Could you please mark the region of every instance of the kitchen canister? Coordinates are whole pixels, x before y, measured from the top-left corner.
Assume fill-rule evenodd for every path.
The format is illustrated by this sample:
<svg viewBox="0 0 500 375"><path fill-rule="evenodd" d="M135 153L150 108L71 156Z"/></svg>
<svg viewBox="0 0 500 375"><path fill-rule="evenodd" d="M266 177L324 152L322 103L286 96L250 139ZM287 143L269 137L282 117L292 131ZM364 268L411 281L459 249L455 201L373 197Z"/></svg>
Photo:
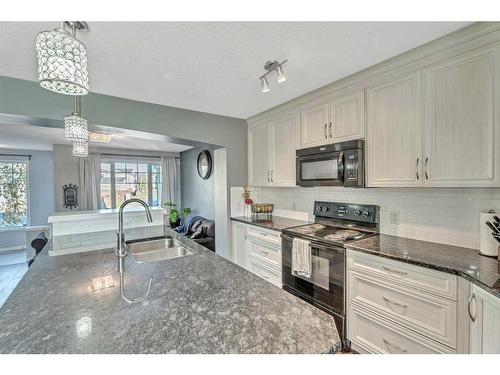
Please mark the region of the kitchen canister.
<svg viewBox="0 0 500 375"><path fill-rule="evenodd" d="M492 237L492 229L486 225L486 221L494 222L495 221L493 217L495 215L497 215L493 209L488 212L480 212L480 221L479 225L480 229L479 248L479 253L482 255L494 257L498 257L499 252L498 248L500 244Z"/></svg>

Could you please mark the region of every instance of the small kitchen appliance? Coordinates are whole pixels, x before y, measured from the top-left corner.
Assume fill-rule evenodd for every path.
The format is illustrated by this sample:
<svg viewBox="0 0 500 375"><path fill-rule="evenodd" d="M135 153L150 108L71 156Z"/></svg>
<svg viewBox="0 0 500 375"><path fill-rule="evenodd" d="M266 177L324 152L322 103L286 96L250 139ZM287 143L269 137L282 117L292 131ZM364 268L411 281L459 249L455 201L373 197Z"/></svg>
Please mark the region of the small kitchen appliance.
<svg viewBox="0 0 500 375"><path fill-rule="evenodd" d="M364 140L355 140L303 149L296 151L296 184L303 187L320 186L331 186L364 187L364 164L363 160Z"/></svg>

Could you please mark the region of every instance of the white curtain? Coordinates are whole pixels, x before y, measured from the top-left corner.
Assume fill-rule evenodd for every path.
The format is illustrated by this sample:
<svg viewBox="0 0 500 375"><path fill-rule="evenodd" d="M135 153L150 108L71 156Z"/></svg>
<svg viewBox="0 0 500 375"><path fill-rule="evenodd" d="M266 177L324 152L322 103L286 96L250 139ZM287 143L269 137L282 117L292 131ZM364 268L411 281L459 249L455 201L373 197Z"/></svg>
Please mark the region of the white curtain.
<svg viewBox="0 0 500 375"><path fill-rule="evenodd" d="M88 158L80 158L79 170L80 184L79 188L80 192L80 210L96 210L100 209L100 188L101 166L101 155L89 154Z"/></svg>
<svg viewBox="0 0 500 375"><path fill-rule="evenodd" d="M180 196L178 168L178 164L175 157L170 156L162 157L162 205L167 202L172 202L176 203L179 209L181 204L180 200Z"/></svg>

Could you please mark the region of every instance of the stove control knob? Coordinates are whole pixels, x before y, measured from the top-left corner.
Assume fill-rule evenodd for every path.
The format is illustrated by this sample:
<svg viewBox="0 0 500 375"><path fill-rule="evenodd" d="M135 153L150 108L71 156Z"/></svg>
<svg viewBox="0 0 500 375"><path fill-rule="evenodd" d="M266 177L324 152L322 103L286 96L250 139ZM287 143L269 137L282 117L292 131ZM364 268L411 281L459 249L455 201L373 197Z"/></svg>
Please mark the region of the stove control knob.
<svg viewBox="0 0 500 375"><path fill-rule="evenodd" d="M328 207L323 205L321 206L319 206L319 211L323 213L327 212L328 211Z"/></svg>
<svg viewBox="0 0 500 375"><path fill-rule="evenodd" d="M368 217L370 216L370 212L366 210L364 211L363 212L363 216Z"/></svg>
<svg viewBox="0 0 500 375"><path fill-rule="evenodd" d="M360 216L362 213L362 211L358 209L359 210L355 210L354 213L356 216Z"/></svg>

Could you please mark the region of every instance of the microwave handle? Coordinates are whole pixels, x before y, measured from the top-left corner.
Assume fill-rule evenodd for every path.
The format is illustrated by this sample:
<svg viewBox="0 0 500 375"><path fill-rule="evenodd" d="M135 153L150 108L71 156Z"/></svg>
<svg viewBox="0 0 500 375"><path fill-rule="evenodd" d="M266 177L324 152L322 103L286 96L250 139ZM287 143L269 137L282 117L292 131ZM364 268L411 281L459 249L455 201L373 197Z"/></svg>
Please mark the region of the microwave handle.
<svg viewBox="0 0 500 375"><path fill-rule="evenodd" d="M340 152L337 160L339 173L339 176L341 176L343 180L344 168L344 152Z"/></svg>

